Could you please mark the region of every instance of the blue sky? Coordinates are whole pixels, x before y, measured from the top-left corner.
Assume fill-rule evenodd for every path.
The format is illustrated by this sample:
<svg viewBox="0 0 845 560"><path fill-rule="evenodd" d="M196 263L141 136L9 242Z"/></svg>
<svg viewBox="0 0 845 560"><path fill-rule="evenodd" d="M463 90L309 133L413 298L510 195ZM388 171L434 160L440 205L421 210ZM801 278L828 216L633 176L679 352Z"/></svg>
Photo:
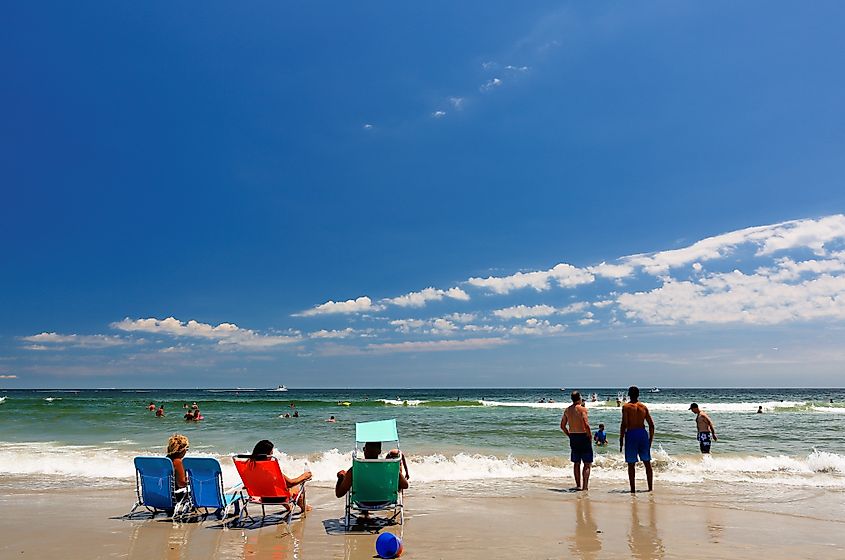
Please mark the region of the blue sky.
<svg viewBox="0 0 845 560"><path fill-rule="evenodd" d="M698 3L430 3L420 7L381 2L355 7L324 3L179 6L163 3L47 3L10 6L1 36L0 144L0 387L276 386L375 386L770 385L841 385L845 307L845 118L841 3L705 5Z"/></svg>

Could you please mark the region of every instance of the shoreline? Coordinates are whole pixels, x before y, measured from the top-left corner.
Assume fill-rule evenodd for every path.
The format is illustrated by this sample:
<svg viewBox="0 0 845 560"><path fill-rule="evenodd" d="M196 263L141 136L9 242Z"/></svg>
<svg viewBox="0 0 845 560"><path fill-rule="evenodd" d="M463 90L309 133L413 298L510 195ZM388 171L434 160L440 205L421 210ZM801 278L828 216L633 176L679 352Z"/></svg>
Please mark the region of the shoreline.
<svg viewBox="0 0 845 560"><path fill-rule="evenodd" d="M731 558L754 554L772 560L802 557L837 558L845 557L845 523L827 511L803 511L803 506L825 495L807 496L797 503L788 495L778 502L762 504L746 501L742 494L730 494L730 488L659 485L654 493L629 494L622 484L596 484L587 492L570 492L566 481L550 484L546 481L496 485L497 495L481 495L470 487L412 484L411 490L406 495L406 524L388 529L403 534L405 558L465 558L486 556L528 558ZM0 507L7 513L4 517L4 532L15 537L0 544L0 557L139 558L339 558L357 560L373 558L375 535L338 531L344 505L326 485L309 485L307 498L314 508L304 520L295 519L289 534L284 524L268 524L260 528L222 530L214 517L200 523L172 523L160 515L153 519L128 520L120 518L131 506L134 496L132 485L107 489L44 489L20 487L0 491Z"/></svg>

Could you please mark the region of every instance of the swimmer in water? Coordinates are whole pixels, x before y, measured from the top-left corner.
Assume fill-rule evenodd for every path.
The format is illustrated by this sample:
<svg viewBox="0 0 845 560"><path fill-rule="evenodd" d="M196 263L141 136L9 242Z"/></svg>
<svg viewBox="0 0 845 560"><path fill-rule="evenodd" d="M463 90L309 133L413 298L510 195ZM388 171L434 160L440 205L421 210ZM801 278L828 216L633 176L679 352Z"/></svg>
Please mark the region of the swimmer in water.
<svg viewBox="0 0 845 560"><path fill-rule="evenodd" d="M151 401L147 407L148 410L151 411L155 411L156 409L155 403Z"/></svg>
<svg viewBox="0 0 845 560"><path fill-rule="evenodd" d="M757 414L763 414L763 408L762 406L758 406Z"/></svg>
<svg viewBox="0 0 845 560"><path fill-rule="evenodd" d="M336 421L335 416L331 415L329 419L326 420L326 422L331 423L336 423Z"/></svg>
<svg viewBox="0 0 845 560"><path fill-rule="evenodd" d="M158 409L155 414L156 417L165 417L164 406L162 403Z"/></svg>

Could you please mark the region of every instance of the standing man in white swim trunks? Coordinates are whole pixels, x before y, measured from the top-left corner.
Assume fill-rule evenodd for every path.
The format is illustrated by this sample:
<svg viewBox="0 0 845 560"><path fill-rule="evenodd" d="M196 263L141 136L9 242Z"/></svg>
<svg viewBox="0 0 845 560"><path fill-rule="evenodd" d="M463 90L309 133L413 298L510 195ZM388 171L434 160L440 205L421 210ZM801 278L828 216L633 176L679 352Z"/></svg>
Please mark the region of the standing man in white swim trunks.
<svg viewBox="0 0 845 560"><path fill-rule="evenodd" d="M718 441L713 423L710 418L705 412L701 411L697 403L692 403L688 409L696 414L697 437L700 447L701 454L709 454L711 446L711 437L713 442Z"/></svg>

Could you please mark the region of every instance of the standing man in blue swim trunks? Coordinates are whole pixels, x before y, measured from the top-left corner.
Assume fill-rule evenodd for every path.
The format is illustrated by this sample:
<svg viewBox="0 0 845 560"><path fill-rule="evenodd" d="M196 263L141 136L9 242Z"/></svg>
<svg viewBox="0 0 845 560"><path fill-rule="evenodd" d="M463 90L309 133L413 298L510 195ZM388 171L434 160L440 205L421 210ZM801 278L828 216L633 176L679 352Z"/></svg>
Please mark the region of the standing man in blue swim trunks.
<svg viewBox="0 0 845 560"><path fill-rule="evenodd" d="M578 391L572 391L571 396L573 404L565 409L560 425L561 429L570 439L571 457L573 464L576 487L580 490L588 490L589 479L593 458L593 453L591 437L592 433L588 421L588 412ZM583 475L583 487L582 484L582 473ZM583 472L581 465L583 461Z"/></svg>
<svg viewBox="0 0 845 560"><path fill-rule="evenodd" d="M628 391L630 401L622 406L622 419L620 429L620 453L624 449L628 472L631 493L635 493L635 469L638 459L643 462L645 468L649 493L653 488L653 474L650 451L655 431L655 426L647 407L639 399L639 389L635 386L631 386ZM645 425L647 421L649 428L646 432Z"/></svg>

